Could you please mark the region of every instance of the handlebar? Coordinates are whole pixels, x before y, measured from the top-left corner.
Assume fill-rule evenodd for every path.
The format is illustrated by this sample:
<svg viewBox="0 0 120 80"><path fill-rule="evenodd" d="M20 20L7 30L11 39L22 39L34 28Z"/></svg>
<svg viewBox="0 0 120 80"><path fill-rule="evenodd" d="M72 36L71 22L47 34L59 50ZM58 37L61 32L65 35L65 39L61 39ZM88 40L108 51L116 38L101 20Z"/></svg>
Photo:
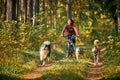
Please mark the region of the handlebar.
<svg viewBox="0 0 120 80"><path fill-rule="evenodd" d="M77 36L75 35L69 36L65 35L67 36L61 36L65 38L67 37L70 37L75 38Z"/></svg>

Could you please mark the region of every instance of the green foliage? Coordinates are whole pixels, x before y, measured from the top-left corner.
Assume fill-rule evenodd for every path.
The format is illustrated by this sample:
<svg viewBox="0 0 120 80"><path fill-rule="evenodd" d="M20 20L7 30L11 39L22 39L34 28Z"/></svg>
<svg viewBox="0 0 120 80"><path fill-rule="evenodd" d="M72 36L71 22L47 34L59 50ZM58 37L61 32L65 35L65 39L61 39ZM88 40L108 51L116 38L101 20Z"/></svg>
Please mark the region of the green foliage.
<svg viewBox="0 0 120 80"><path fill-rule="evenodd" d="M4 74L7 76L12 75L15 77L16 75L16 77L22 74L24 74L36 68L40 62L39 61L39 57L38 57L34 54L37 54L39 56L38 52L35 52L35 49L34 52L29 51L28 53L23 51L29 49L33 49L35 48L33 47L37 45L33 45L35 43L32 43L34 34L32 34L32 31L36 32L35 31L36 29L32 30L34 29L30 26L30 23L27 23L20 25L22 27L17 28L13 25L15 24L14 21L8 23L12 24L13 28L7 28L6 25L8 22L3 22L1 23L0 32L1 33L0 36L1 37L0 40L0 73L1 75ZM41 41L36 40L36 44L38 44L37 47L39 47L39 42ZM36 39L38 38L38 35L35 35ZM3 76L4 78L4 75Z"/></svg>
<svg viewBox="0 0 120 80"><path fill-rule="evenodd" d="M119 48L120 44L119 40L120 38L119 37L115 37L115 38L112 36L108 36L108 41L106 41L106 46L107 48L105 52L104 53L105 68L103 74L103 80L116 80L120 79L120 74L119 76L120 72L120 57L119 52L120 54L120 48L119 50L120 46Z"/></svg>

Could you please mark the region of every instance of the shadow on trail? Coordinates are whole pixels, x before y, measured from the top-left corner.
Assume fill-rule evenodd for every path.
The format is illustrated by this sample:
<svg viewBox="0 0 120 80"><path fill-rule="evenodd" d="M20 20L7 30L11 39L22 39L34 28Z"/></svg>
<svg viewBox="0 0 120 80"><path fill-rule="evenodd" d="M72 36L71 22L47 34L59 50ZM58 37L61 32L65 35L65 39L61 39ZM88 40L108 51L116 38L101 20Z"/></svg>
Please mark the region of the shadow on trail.
<svg viewBox="0 0 120 80"><path fill-rule="evenodd" d="M20 79L14 76L2 74L0 74L0 80L18 80Z"/></svg>
<svg viewBox="0 0 120 80"><path fill-rule="evenodd" d="M109 76L110 77L106 79L106 78L101 79L104 80L120 80L120 72L117 73L113 75Z"/></svg>
<svg viewBox="0 0 120 80"><path fill-rule="evenodd" d="M55 73L52 73L44 75L40 78L34 80L83 80L83 78L81 78L78 74L71 72L70 74L70 71L64 70L65 71L61 70L57 71L59 70L55 71ZM62 74L59 73L60 71L61 73Z"/></svg>

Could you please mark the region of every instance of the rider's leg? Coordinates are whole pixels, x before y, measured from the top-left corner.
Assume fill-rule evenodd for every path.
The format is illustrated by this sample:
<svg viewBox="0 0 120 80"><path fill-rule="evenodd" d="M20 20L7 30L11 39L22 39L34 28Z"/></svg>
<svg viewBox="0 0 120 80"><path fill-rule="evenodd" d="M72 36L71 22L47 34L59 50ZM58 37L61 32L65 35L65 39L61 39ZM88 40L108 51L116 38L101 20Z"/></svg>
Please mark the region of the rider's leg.
<svg viewBox="0 0 120 80"><path fill-rule="evenodd" d="M68 57L68 43L66 41L66 57Z"/></svg>
<svg viewBox="0 0 120 80"><path fill-rule="evenodd" d="M68 48L69 50L69 45L68 40L71 38L68 36L66 36L66 57L70 56L69 55L68 52L69 54L68 50L69 52Z"/></svg>
<svg viewBox="0 0 120 80"><path fill-rule="evenodd" d="M72 40L72 43L73 41L72 48L73 51L72 54L75 50L76 52L76 48L75 44L76 42L74 37Z"/></svg>

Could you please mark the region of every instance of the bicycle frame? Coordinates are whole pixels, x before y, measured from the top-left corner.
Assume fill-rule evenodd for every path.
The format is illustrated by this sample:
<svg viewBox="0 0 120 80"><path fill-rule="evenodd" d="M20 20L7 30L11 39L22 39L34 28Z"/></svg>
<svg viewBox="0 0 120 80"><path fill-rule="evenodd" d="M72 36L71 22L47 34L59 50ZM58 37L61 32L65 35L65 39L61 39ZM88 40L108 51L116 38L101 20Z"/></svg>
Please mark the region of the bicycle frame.
<svg viewBox="0 0 120 80"><path fill-rule="evenodd" d="M73 53L75 50L75 46L72 40L74 38L70 37L71 38L67 39L66 48L67 46L67 52L66 57L71 57Z"/></svg>

